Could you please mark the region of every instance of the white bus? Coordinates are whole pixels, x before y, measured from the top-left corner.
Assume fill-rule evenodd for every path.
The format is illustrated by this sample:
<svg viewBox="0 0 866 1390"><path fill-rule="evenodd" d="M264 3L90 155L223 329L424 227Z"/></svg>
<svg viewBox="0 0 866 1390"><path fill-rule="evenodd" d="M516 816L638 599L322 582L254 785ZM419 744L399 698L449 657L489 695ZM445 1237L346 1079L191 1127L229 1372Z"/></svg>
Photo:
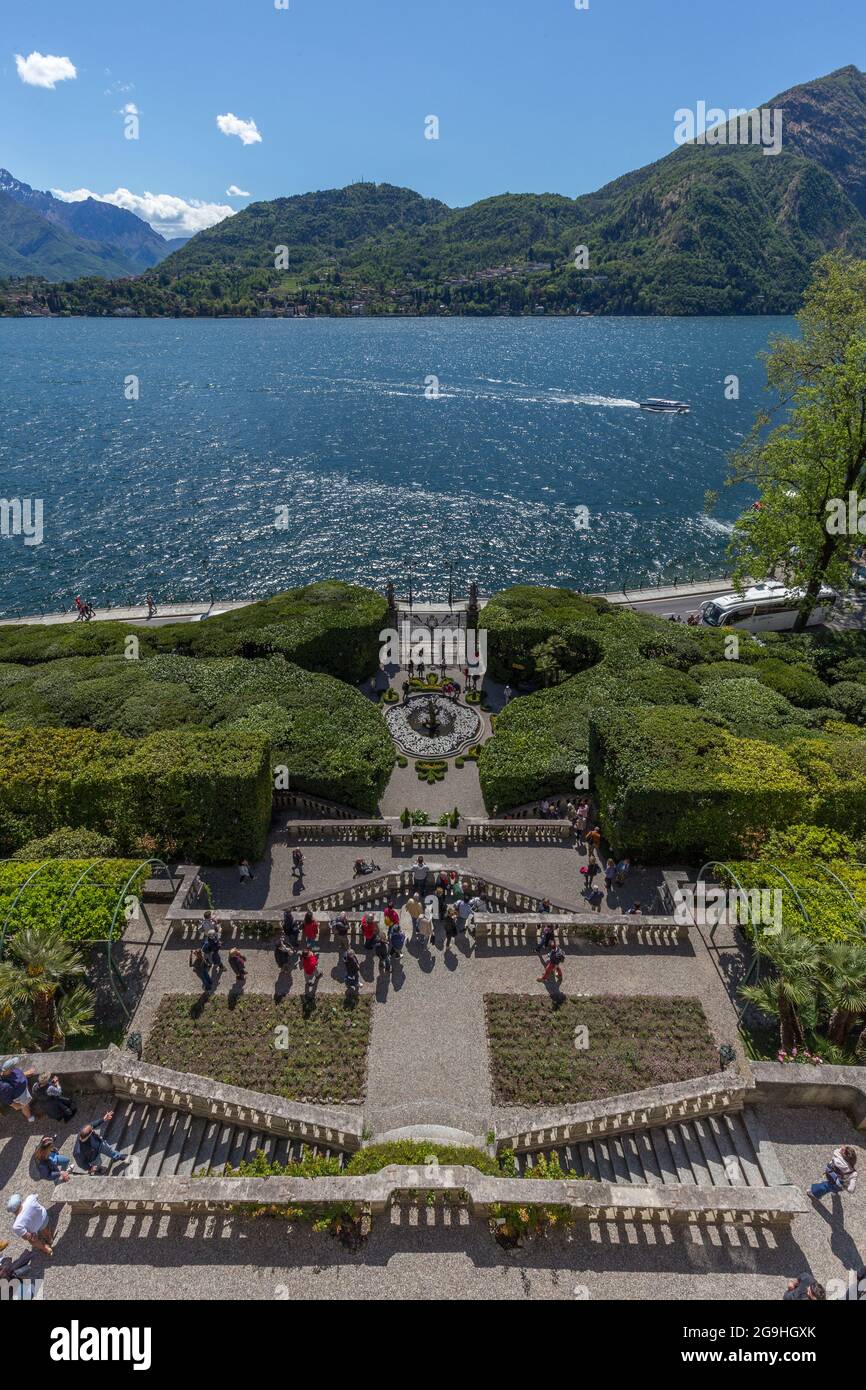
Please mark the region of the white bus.
<svg viewBox="0 0 866 1390"><path fill-rule="evenodd" d="M793 629L797 618L804 591L800 589L789 589L777 582L769 581L749 588L742 594L731 593L702 603L700 607L700 624L715 627L737 627L753 633L764 631ZM828 587L822 585L817 602L808 619L809 626L825 623L833 610L837 597L836 593Z"/></svg>

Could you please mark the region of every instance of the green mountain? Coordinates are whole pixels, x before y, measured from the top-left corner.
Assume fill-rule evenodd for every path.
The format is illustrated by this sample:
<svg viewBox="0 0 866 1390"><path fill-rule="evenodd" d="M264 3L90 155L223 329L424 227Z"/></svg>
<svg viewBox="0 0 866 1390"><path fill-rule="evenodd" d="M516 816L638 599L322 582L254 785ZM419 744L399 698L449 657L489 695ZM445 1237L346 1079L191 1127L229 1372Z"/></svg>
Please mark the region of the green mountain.
<svg viewBox="0 0 866 1390"><path fill-rule="evenodd" d="M853 65L779 95L765 106L782 113L782 152L767 155L758 145L696 141L577 200L551 194L503 194L458 210L392 185L362 184L255 204L194 238L141 277L118 285L87 280L51 290L28 286L36 301L56 311L197 315L294 313L479 314L585 311L627 313L786 313L797 308L815 258L837 247L866 257L866 76ZM588 266L577 265L579 247L587 249ZM16 310L7 293L7 312Z"/></svg>

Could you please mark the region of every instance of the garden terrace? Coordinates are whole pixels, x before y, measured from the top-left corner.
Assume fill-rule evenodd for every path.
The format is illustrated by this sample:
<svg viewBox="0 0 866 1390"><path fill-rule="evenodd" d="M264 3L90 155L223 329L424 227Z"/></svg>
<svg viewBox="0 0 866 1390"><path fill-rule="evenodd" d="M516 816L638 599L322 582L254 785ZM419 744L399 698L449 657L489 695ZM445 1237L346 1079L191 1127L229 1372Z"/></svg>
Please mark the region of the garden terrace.
<svg viewBox="0 0 866 1390"><path fill-rule="evenodd" d="M160 1001L146 1041L144 1061L180 1072L211 1076L215 1081L304 1102L341 1103L360 1101L365 1089L372 1002L364 996L350 1005L339 1000L307 1010L302 998L269 999L261 996L231 997L167 994ZM284 1048L277 1040L279 1035L287 1040Z"/></svg>
<svg viewBox="0 0 866 1390"><path fill-rule="evenodd" d="M564 999L555 1011L547 999L537 996L487 995L485 1000L494 1089L501 1105L547 1105L595 1099L707 1074L717 1061L717 1048L698 999L642 996ZM577 1036L584 1029L587 1046Z"/></svg>

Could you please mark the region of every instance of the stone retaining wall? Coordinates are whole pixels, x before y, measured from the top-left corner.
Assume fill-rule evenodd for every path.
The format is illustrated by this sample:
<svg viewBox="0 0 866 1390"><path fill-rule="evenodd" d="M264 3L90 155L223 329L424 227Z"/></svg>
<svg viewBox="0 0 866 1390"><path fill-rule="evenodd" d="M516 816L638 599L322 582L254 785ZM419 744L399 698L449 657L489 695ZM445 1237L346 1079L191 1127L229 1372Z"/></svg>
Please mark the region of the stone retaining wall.
<svg viewBox="0 0 866 1390"><path fill-rule="evenodd" d="M859 1067L760 1062L751 1062L751 1069L755 1078L755 1103L790 1107L835 1108L846 1111L857 1129L866 1132L866 1066Z"/></svg>

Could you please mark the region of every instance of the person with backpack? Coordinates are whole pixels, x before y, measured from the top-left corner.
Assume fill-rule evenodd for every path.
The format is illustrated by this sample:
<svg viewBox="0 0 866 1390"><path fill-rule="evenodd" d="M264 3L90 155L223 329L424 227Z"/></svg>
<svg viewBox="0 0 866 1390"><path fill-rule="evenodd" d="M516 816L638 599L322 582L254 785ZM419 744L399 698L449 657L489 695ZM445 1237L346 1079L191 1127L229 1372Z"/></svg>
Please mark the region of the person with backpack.
<svg viewBox="0 0 866 1390"><path fill-rule="evenodd" d="M538 978L538 982L546 982L553 973L559 986L562 982L563 976L561 967L565 957L563 950L554 940L548 956L547 964L542 976Z"/></svg>
<svg viewBox="0 0 866 1390"><path fill-rule="evenodd" d="M68 1097L63 1095L61 1083L57 1076L47 1072L40 1074L32 1090L32 1102L37 1112L67 1124L77 1112L77 1105Z"/></svg>
<svg viewBox="0 0 866 1390"><path fill-rule="evenodd" d="M304 875L304 858L303 851L297 846L292 853L292 877L297 878L302 882Z"/></svg>
<svg viewBox="0 0 866 1390"><path fill-rule="evenodd" d="M553 923L545 923L539 936L536 950L540 958L553 948L556 942L556 932Z"/></svg>
<svg viewBox="0 0 866 1390"><path fill-rule="evenodd" d="M216 985L224 969L223 962L220 953L220 938L217 930L212 930L205 939L201 949L205 963L210 969L212 982Z"/></svg>
<svg viewBox="0 0 866 1390"><path fill-rule="evenodd" d="M387 940L382 932L378 932L374 944L374 952L378 960L379 966L379 973L390 974L391 968L389 956L389 948Z"/></svg>
<svg viewBox="0 0 866 1390"><path fill-rule="evenodd" d="M398 923L391 925L388 929L388 936L389 954L398 961L402 961L402 954L406 939L404 933Z"/></svg>
<svg viewBox="0 0 866 1390"><path fill-rule="evenodd" d="M593 910L600 913L601 906L604 900L604 895L603 891L599 886L586 888L585 895L590 906Z"/></svg>
<svg viewBox="0 0 866 1390"><path fill-rule="evenodd" d="M343 960L346 977L346 983L347 993L358 995L361 987L359 956L348 945L343 955Z"/></svg>
<svg viewBox="0 0 866 1390"><path fill-rule="evenodd" d="M843 1192L853 1193L856 1185L857 1175L856 1171L857 1155L853 1146L844 1145L835 1150L825 1169L825 1179L810 1186L808 1195L817 1200L828 1194L839 1195Z"/></svg>
<svg viewBox="0 0 866 1390"><path fill-rule="evenodd" d="M246 957L236 948L231 948L228 954L228 960L229 966L234 974L238 984L243 984L246 980L247 976L246 963Z"/></svg>

